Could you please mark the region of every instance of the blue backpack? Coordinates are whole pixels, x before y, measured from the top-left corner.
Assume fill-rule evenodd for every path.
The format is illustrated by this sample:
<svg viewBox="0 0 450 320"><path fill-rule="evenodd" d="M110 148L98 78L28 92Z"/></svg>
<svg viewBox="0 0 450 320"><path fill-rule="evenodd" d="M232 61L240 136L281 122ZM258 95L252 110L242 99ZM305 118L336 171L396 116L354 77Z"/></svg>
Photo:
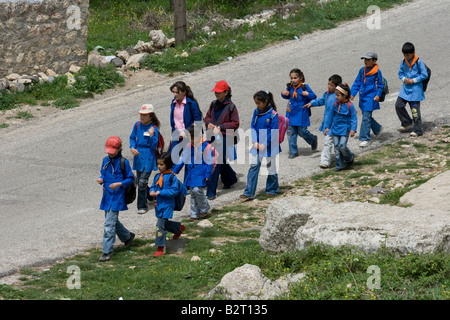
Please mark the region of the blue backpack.
<svg viewBox="0 0 450 320"><path fill-rule="evenodd" d="M169 180L170 184L174 183L173 182L173 178L177 179L178 189L178 193L175 198L175 206L174 210L176 211L180 211L183 209L185 202L187 193L187 189L185 185L178 180L175 175L176 174L172 174Z"/></svg>

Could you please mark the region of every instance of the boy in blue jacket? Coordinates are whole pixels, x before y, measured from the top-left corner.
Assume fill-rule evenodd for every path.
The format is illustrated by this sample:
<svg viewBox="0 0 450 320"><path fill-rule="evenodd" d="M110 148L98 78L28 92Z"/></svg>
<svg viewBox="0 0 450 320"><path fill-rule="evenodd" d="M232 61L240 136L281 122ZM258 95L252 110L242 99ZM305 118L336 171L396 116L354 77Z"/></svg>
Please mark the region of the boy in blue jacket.
<svg viewBox="0 0 450 320"><path fill-rule="evenodd" d="M370 144L371 138L370 133L371 129L377 138L381 133L382 127L373 117L373 111L380 109L379 101L384 88L383 79L381 72L377 63L378 55L374 52L369 52L360 59L364 59L364 67L360 69L356 78L351 88L351 93L350 100L353 101L355 96L359 93L360 97L359 106L362 112L362 122L361 122L359 138L360 142L360 147L366 147Z"/></svg>
<svg viewBox="0 0 450 320"><path fill-rule="evenodd" d="M398 74L399 78L403 83L402 87L395 105L397 115L402 124L398 131L404 131L409 129L413 126L410 136L415 137L423 135L423 130L420 107L420 102L424 100L425 98L422 82L429 76L425 65L421 59L419 59L415 53L415 48L413 44L408 42L403 45L402 50L404 57L400 65ZM409 115L406 109L406 104L409 103L411 109L412 119Z"/></svg>
<svg viewBox="0 0 450 320"><path fill-rule="evenodd" d="M294 69L290 71L290 77L291 81L286 88L281 94L282 98L290 100L289 101L286 113L286 117L289 118L289 127L287 132L289 145L289 154L288 158L294 158L298 156L297 136L301 137L311 146L312 150L317 150L317 137L308 131L308 128L310 124L310 110L302 106L316 98L315 94L307 84L305 84L305 78L303 72L299 69Z"/></svg>
<svg viewBox="0 0 450 320"><path fill-rule="evenodd" d="M304 106L304 108L307 108L325 105L324 118L319 128L319 131L324 132L325 130L325 124L327 121L327 116L334 107L334 103L336 102L335 88L342 82L342 77L336 74L331 76L328 80L328 90L323 94L321 98L314 99L314 100ZM324 146L321 154L321 158L320 162L319 167L324 169L329 167L331 165L332 157L333 139L331 135L325 135L324 142Z"/></svg>
<svg viewBox="0 0 450 320"><path fill-rule="evenodd" d="M125 171L123 174L120 163L122 157L121 153L122 147L122 143L120 138L116 136L110 136L106 142L105 151L108 155L104 158L100 172L101 176L97 179L97 183L103 186L103 195L100 206L100 209L105 211L105 218L103 240L103 254L99 261L102 262L110 260L113 254L113 248L117 234L119 238L127 247L131 245L135 235L126 229L119 220L119 212L124 211L128 209L125 199L125 190L130 184L134 183L134 177L128 160L125 158Z"/></svg>
<svg viewBox="0 0 450 320"><path fill-rule="evenodd" d="M150 189L150 195L156 197L155 208L155 213L157 220L157 229L155 243L157 250L153 256L156 257L163 255L165 250L166 242L166 235L168 231L174 234L172 239L178 239L186 228L179 222L169 220L172 219L175 206L175 198L180 190L178 185L179 181L171 169L174 164L173 164L170 152L164 152L157 158L157 165L159 173L155 175L153 183Z"/></svg>
<svg viewBox="0 0 450 320"><path fill-rule="evenodd" d="M203 190L211 176L213 169L213 151L211 145L203 139L202 127L193 125L188 128L191 140L191 142L184 151L180 162L174 166L173 171L177 175L185 164L186 167L185 176L185 185L190 188L191 202L191 208L190 219L194 221L204 217L208 214L210 207L206 195Z"/></svg>

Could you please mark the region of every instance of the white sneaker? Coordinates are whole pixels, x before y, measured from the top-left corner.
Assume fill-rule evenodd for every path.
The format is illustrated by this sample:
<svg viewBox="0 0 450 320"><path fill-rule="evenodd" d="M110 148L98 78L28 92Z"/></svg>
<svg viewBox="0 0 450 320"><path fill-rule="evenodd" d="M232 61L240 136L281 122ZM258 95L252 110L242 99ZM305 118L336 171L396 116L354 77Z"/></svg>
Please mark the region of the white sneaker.
<svg viewBox="0 0 450 320"><path fill-rule="evenodd" d="M415 132L411 132L410 135L412 137L418 137L418 134Z"/></svg>
<svg viewBox="0 0 450 320"><path fill-rule="evenodd" d="M325 169L329 167L329 165L322 163L321 164L320 162L319 167Z"/></svg>
<svg viewBox="0 0 450 320"><path fill-rule="evenodd" d="M148 210L144 209L139 209L137 213L139 214L143 214L147 213Z"/></svg>
<svg viewBox="0 0 450 320"><path fill-rule="evenodd" d="M359 146L362 147L367 147L370 143L370 142L366 140L367 141L362 141Z"/></svg>

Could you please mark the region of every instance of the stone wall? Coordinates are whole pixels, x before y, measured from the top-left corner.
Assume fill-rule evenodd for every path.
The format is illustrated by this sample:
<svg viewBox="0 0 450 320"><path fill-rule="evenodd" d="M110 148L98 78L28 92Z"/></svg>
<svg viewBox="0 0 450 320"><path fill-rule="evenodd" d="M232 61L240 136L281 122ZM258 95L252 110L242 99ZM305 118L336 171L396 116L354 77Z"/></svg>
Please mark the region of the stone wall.
<svg viewBox="0 0 450 320"><path fill-rule="evenodd" d="M60 74L66 73L72 64L79 66L85 65L87 61L86 41L87 37L87 23L89 0L0 0L0 78L12 73L33 75L51 69Z"/></svg>

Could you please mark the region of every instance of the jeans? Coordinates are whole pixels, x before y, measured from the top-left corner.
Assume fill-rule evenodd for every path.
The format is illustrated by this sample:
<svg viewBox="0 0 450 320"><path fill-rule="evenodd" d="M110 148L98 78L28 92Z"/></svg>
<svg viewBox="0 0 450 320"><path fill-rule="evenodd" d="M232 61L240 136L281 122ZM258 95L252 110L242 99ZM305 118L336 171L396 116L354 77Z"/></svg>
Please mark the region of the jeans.
<svg viewBox="0 0 450 320"><path fill-rule="evenodd" d="M152 172L146 172L145 170L141 172L137 171L138 188L137 193L137 206L138 210L143 209L147 210L148 208L147 199L149 190L148 185L148 181L150 177L151 173Z"/></svg>
<svg viewBox="0 0 450 320"><path fill-rule="evenodd" d="M181 229L181 224L182 223L173 221L163 218L158 218L157 221L157 225L156 223L157 228L155 242L155 246L160 247L165 247L166 245L166 237L167 231L168 231L175 234L179 232Z"/></svg>
<svg viewBox="0 0 450 320"><path fill-rule="evenodd" d="M248 173L247 180L247 185L245 190L243 194L249 198L254 199L257 186L258 178L263 158L258 156L252 155L252 163ZM267 194L277 195L279 190L278 178L276 164L276 160L277 156L264 158L267 160L267 167L268 171L265 190Z"/></svg>
<svg viewBox="0 0 450 320"><path fill-rule="evenodd" d="M403 127L407 127L413 123L414 124L413 131L419 135L423 135L423 129L420 108L420 101L407 101L399 97L398 98L395 105L396 112L399 119ZM406 104L409 103L411 109L412 115L412 119L409 115L406 109Z"/></svg>
<svg viewBox="0 0 450 320"><path fill-rule="evenodd" d="M381 129L381 125L372 117L372 111L365 111L363 112L362 113L362 120L360 129L359 140L362 141L370 141L371 139L370 134L371 129L375 135L379 134Z"/></svg>
<svg viewBox="0 0 450 320"><path fill-rule="evenodd" d="M288 129L287 133L289 146L289 150L290 154L298 154L297 137L298 136L302 137L309 145L312 145L315 135L311 134L307 129L307 127L293 126L289 126Z"/></svg>
<svg viewBox="0 0 450 320"><path fill-rule="evenodd" d="M325 165L330 166L332 159L332 152L334 143L333 141L333 137L329 135L326 135L324 138L324 143L323 150L322 150L320 163Z"/></svg>
<svg viewBox="0 0 450 320"><path fill-rule="evenodd" d="M105 218L103 240L103 253L107 254L113 251L113 247L116 239L116 233L120 240L120 241L125 242L130 239L131 234L122 224L118 219L119 211L114 211L108 210L110 211L105 211Z"/></svg>
<svg viewBox="0 0 450 320"><path fill-rule="evenodd" d="M202 187L191 187L190 190L190 194L191 198L190 202L191 206L191 212L190 216L193 218L199 218L201 214L207 213L210 209L210 206L207 200L207 198L203 191Z"/></svg>
<svg viewBox="0 0 450 320"><path fill-rule="evenodd" d="M346 163L349 162L353 161L354 157L354 155L347 146L348 136L349 138L349 134L348 132L346 136L333 136L334 145L335 147L336 169L343 169L346 167Z"/></svg>
<svg viewBox="0 0 450 320"><path fill-rule="evenodd" d="M215 197L219 179L219 175L221 176L221 180L224 185L224 188L229 188L238 181L237 177L235 172L227 162L222 164L217 164L214 169L208 182L207 189L207 193L206 193L208 197Z"/></svg>

